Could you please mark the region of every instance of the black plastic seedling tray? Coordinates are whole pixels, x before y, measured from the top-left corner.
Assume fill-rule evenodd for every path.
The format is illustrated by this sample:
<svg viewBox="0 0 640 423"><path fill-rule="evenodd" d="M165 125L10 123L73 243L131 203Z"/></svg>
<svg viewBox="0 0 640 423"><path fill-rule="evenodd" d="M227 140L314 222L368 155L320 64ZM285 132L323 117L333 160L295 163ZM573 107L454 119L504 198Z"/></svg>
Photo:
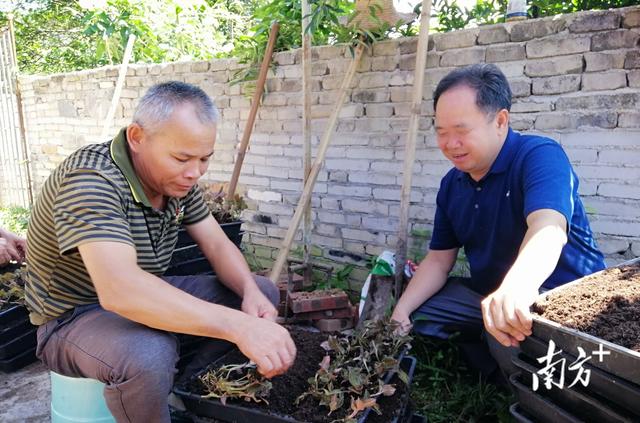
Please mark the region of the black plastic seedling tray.
<svg viewBox="0 0 640 423"><path fill-rule="evenodd" d="M34 347L20 354L8 359L4 360L0 360L0 371L8 373L18 370L36 361L37 359L35 354L36 348Z"/></svg>
<svg viewBox="0 0 640 423"><path fill-rule="evenodd" d="M595 351L599 351L601 346L605 352L610 353L601 360L590 360L591 365L637 385L640 385L640 353L594 336L567 327L534 314L532 331L534 336L548 344L549 340L554 340L556 348L573 355L578 354L578 347L582 347L588 355ZM541 295L540 300L551 294L570 287L581 282L583 278L577 280L548 291ZM620 264L619 266L626 266L640 263L640 258Z"/></svg>
<svg viewBox="0 0 640 423"><path fill-rule="evenodd" d="M518 397L520 408L533 418L533 420L546 423L583 423L582 421L546 398L533 391L527 386L520 381L521 374L517 373L510 376L510 381L515 388Z"/></svg>
<svg viewBox="0 0 640 423"><path fill-rule="evenodd" d="M36 336L37 328L34 327L27 332L11 340L4 344L0 345L0 360L6 360L22 353L27 350L31 349L36 346L37 341Z"/></svg>
<svg viewBox="0 0 640 423"><path fill-rule="evenodd" d="M212 398L203 398L199 395L184 390L179 387L175 387L174 391L183 401L188 411L196 415L234 423L304 423L287 416L269 413L256 409L243 407L239 405L227 403L226 405L222 404L218 399ZM407 374L410 387L416 364L416 358L409 356L404 356L401 360L400 366ZM405 421L404 412L406 409L409 398L409 394L407 393L405 405L401 409L401 415L393 418L389 423L400 423ZM358 423L366 423L370 410L368 410L358 419ZM224 362L224 356L217 361ZM193 377L200 376L201 372Z"/></svg>
<svg viewBox="0 0 640 423"><path fill-rule="evenodd" d="M24 318L17 319L2 326L0 326L0 346L27 332L33 328L27 316L22 317Z"/></svg>
<svg viewBox="0 0 640 423"><path fill-rule="evenodd" d="M590 379L587 387L581 388L588 392L612 402L635 415L640 416L640 387L614 375L595 367L590 364L595 357L583 364L583 368L590 371ZM546 355L548 347L548 343L541 340L534 336L528 336L520 345L522 353L532 361L537 359ZM563 352L554 359L564 358L566 360L565 373L565 380L573 381L577 376L578 369L573 370L569 369L569 365L577 360L576 356ZM539 363L535 366L541 366Z"/></svg>
<svg viewBox="0 0 640 423"><path fill-rule="evenodd" d="M28 311L24 306L20 305L14 305L0 311L0 327L3 327L14 321L23 317L28 316Z"/></svg>
<svg viewBox="0 0 640 423"><path fill-rule="evenodd" d="M586 422L598 423L602 422L621 423L629 423L639 420L621 411L620 409L616 410L603 402L589 395L575 386L571 388L567 386L571 381L567 382L562 388L552 384L550 390L545 386L540 375L538 375L539 385L536 391L531 392L545 395L554 403L566 410L570 410L572 414ZM532 387L533 375L537 372L538 368L531 364L517 357L513 357L511 362L521 369L521 381L525 386ZM558 382L558 377L555 377L553 381ZM554 376L559 376L557 371Z"/></svg>
<svg viewBox="0 0 640 423"><path fill-rule="evenodd" d="M509 409L511 416L519 423L535 423L531 419L520 407L519 403L517 402L513 404L512 404Z"/></svg>

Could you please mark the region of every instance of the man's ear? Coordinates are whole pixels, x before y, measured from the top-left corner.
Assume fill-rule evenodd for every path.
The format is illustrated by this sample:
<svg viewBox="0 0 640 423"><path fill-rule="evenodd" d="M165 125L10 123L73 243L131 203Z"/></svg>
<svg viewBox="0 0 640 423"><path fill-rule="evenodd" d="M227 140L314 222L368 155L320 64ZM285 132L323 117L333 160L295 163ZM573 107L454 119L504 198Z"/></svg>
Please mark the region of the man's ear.
<svg viewBox="0 0 640 423"><path fill-rule="evenodd" d="M509 117L510 115L508 110L506 109L502 109L496 113L496 122L498 126L498 129L508 129L509 123Z"/></svg>
<svg viewBox="0 0 640 423"><path fill-rule="evenodd" d="M132 151L136 151L142 143L145 137L144 130L138 123L134 122L127 126L126 133L126 137L129 147Z"/></svg>

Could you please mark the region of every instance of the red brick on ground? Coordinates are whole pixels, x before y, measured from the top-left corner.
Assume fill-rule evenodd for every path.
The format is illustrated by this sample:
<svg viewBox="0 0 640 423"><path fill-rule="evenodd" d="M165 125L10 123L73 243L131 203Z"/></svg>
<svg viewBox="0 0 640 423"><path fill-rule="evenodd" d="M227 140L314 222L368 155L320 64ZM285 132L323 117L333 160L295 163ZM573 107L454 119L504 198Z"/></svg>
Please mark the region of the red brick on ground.
<svg viewBox="0 0 640 423"><path fill-rule="evenodd" d="M330 290L322 290L306 292L295 292L290 294L289 299L290 305L293 313L299 313L344 308L350 306L350 303L347 295L344 291L336 289Z"/></svg>
<svg viewBox="0 0 640 423"><path fill-rule="evenodd" d="M323 310L310 312L306 312L294 314L294 318L297 320L310 320L331 319L335 319L348 318L352 316L352 308L350 306L338 309Z"/></svg>
<svg viewBox="0 0 640 423"><path fill-rule="evenodd" d="M344 330L349 329L353 327L353 318L345 318L343 319L324 319L318 320L314 322L314 326L320 330L324 332L335 332Z"/></svg>

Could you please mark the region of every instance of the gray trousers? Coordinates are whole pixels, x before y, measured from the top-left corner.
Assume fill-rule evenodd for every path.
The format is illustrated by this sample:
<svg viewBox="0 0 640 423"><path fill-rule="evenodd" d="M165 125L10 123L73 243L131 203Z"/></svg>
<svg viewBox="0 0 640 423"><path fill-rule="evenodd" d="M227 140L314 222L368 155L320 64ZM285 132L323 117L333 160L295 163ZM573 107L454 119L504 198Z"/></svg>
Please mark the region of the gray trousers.
<svg viewBox="0 0 640 423"><path fill-rule="evenodd" d="M38 339L37 356L51 370L65 376L91 378L106 383L104 394L108 408L118 423L156 422L169 423L170 418L167 399L173 385L179 354L180 343L178 335L150 328L103 309L97 304L77 307L73 310L40 326L37 335ZM163 277L170 284L203 300L238 309L242 300L213 276L197 276L185 276ZM207 339L206 343L200 347L192 364L186 367L193 369L206 365L229 349L231 344L223 340ZM256 283L271 302L277 305L279 298L279 291L271 281L264 277L255 276ZM180 339L185 339L185 335L180 335Z"/></svg>

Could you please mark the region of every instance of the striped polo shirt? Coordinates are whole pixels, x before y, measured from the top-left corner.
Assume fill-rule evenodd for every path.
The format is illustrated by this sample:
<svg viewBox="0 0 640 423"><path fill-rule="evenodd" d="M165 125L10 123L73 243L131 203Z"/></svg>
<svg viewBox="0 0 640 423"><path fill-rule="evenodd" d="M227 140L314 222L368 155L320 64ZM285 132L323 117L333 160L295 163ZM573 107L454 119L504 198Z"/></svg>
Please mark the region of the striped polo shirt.
<svg viewBox="0 0 640 423"><path fill-rule="evenodd" d="M183 198L169 198L164 210L153 209L134 170L129 154L124 128L112 141L85 146L72 154L57 167L44 184L32 211L28 232L27 247L26 301L32 324L40 325L77 306L98 302L96 291L77 248L82 243L101 241L119 242L133 245L137 254L137 264L145 271L160 276L166 271L176 244L179 226L200 222L210 213L197 185Z"/></svg>

